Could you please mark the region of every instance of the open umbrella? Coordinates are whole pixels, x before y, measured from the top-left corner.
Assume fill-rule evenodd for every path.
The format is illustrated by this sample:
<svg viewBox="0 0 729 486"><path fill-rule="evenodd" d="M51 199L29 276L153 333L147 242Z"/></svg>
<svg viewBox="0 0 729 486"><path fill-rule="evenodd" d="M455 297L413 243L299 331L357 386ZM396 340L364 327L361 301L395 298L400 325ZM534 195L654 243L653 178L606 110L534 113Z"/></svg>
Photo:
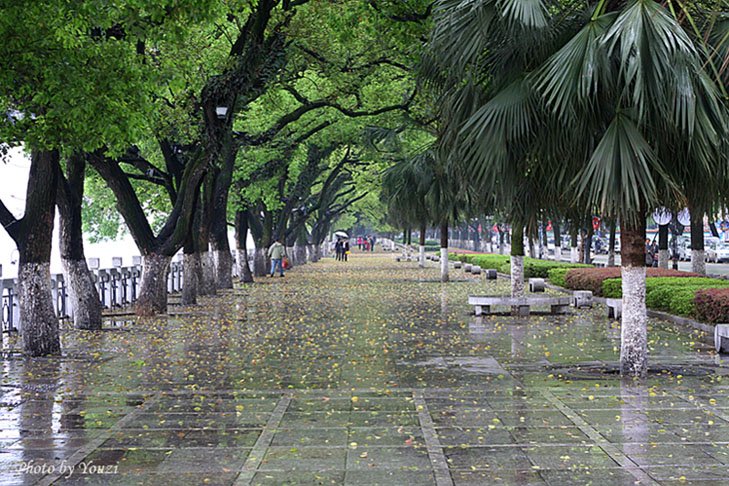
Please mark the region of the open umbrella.
<svg viewBox="0 0 729 486"><path fill-rule="evenodd" d="M343 231L336 231L334 234L335 237L347 238L348 239L349 237L347 233Z"/></svg>

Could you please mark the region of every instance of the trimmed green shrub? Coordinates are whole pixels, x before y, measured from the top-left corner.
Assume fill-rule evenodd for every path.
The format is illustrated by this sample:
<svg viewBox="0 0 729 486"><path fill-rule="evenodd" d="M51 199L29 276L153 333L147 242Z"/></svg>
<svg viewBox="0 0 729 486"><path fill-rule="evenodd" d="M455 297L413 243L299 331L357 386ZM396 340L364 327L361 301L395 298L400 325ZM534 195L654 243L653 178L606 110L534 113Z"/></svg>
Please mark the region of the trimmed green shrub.
<svg viewBox="0 0 729 486"><path fill-rule="evenodd" d="M484 254L480 254L478 255L474 255L471 262L472 263L479 266L483 269L498 269L502 266L509 261L509 257L504 255Z"/></svg>
<svg viewBox="0 0 729 486"><path fill-rule="evenodd" d="M565 287L565 276L569 268L555 268L548 271L548 277L550 281L553 285L556 285L561 287Z"/></svg>
<svg viewBox="0 0 729 486"><path fill-rule="evenodd" d="M558 268L582 268L587 267L592 268L592 265L579 264L563 263L554 261L534 259L525 256L524 261L524 278L548 278L548 274L550 270ZM501 272L508 274L510 273L510 264L501 267Z"/></svg>
<svg viewBox="0 0 729 486"><path fill-rule="evenodd" d="M695 291L694 299L695 313L697 318L703 321L714 323L725 323L729 322L729 288L714 288Z"/></svg>
<svg viewBox="0 0 729 486"><path fill-rule="evenodd" d="M705 277L650 277L646 279L646 287L647 297L653 290L665 287L674 287L684 288L689 286L697 288L718 288L729 287L729 281L722 280ZM602 288L603 296L610 298L622 298L622 281L619 277L615 279L607 279L603 281Z"/></svg>

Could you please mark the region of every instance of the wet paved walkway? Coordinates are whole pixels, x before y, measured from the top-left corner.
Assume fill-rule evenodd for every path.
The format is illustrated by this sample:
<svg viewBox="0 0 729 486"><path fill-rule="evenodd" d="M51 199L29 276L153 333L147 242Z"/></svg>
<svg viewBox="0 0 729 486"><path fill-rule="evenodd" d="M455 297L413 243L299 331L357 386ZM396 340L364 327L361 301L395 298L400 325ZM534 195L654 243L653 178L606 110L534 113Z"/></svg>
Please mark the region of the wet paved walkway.
<svg viewBox="0 0 729 486"><path fill-rule="evenodd" d="M28 361L14 358L3 361L0 388L0 485L358 485L458 486L475 485L729 485L729 371L698 336L651 320L650 350L653 375L644 383L623 383L611 373L618 357L619 329L599 307L558 316L474 318L466 302L469 293L507 293L508 281L486 282L454 270L454 282L441 286L436 266L420 271L414 263L395 263L391 256L355 254L348 264L327 260L295 269L284 278L267 279L206 300L199 307L172 306L169 317L119 325L100 333L64 332L65 358Z"/></svg>

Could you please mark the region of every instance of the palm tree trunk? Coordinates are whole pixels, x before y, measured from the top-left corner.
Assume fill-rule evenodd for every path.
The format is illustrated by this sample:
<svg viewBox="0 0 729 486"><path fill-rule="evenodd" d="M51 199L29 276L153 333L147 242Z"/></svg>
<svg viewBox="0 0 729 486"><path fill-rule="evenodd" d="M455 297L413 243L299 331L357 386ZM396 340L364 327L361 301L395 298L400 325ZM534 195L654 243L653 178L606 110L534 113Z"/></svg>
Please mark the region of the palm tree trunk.
<svg viewBox="0 0 729 486"><path fill-rule="evenodd" d="M424 269L425 265L425 255L426 233L427 227L425 223L421 223L420 232L420 236L419 259L419 267Z"/></svg>
<svg viewBox="0 0 729 486"><path fill-rule="evenodd" d="M611 267L615 266L615 252L616 234L617 218L610 219L609 228L609 234L608 257L607 266Z"/></svg>
<svg viewBox="0 0 729 486"><path fill-rule="evenodd" d="M579 261L578 234L579 228L574 219L570 221L570 229L571 243L570 263L576 263Z"/></svg>
<svg viewBox="0 0 729 486"><path fill-rule="evenodd" d="M510 262L511 278L511 297L524 297L524 257L523 228L522 224L515 221L512 225L512 237Z"/></svg>
<svg viewBox="0 0 729 486"><path fill-rule="evenodd" d="M446 221L441 223L441 233L440 237L441 243L441 282L449 282L448 265L448 222Z"/></svg>
<svg viewBox="0 0 729 486"><path fill-rule="evenodd" d="M622 302L621 353L620 360L621 374L629 376L644 376L647 370L647 320L645 299L646 295L645 242L645 224L640 216L636 222L631 222L626 219L621 223Z"/></svg>
<svg viewBox="0 0 729 486"><path fill-rule="evenodd" d="M555 245L555 261L560 262L561 260L561 230L559 220L555 218L552 224L553 228L554 237Z"/></svg>
<svg viewBox="0 0 729 486"><path fill-rule="evenodd" d="M692 247L691 266L691 272L704 275L706 274L703 225L703 212L695 206L690 208L691 249Z"/></svg>
<svg viewBox="0 0 729 486"><path fill-rule="evenodd" d="M658 257L658 267L667 269L669 265L668 235L669 231L668 225L659 225L658 238L658 246L659 250Z"/></svg>

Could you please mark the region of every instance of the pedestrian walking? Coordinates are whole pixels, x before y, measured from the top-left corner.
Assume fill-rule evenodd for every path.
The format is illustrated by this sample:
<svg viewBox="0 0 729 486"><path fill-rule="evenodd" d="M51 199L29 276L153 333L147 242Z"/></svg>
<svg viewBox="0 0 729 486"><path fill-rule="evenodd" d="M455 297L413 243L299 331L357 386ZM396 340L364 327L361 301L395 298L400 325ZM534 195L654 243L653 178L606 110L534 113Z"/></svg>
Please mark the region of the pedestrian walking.
<svg viewBox="0 0 729 486"><path fill-rule="evenodd" d="M350 252L350 247L349 243L347 239L346 238L343 242L342 249L342 257L343 261L348 261L348 255Z"/></svg>
<svg viewBox="0 0 729 486"><path fill-rule="evenodd" d="M268 251L268 255L270 258L272 263L270 273L270 277L274 277L273 276L277 267L278 267L280 272L280 277L284 277L284 271L282 263L285 255L285 249L282 244L280 239L276 239L274 243L270 247Z"/></svg>
<svg viewBox="0 0 729 486"><path fill-rule="evenodd" d="M343 247L343 243L341 238L337 238L337 241L335 245L335 252L337 262L342 260Z"/></svg>

